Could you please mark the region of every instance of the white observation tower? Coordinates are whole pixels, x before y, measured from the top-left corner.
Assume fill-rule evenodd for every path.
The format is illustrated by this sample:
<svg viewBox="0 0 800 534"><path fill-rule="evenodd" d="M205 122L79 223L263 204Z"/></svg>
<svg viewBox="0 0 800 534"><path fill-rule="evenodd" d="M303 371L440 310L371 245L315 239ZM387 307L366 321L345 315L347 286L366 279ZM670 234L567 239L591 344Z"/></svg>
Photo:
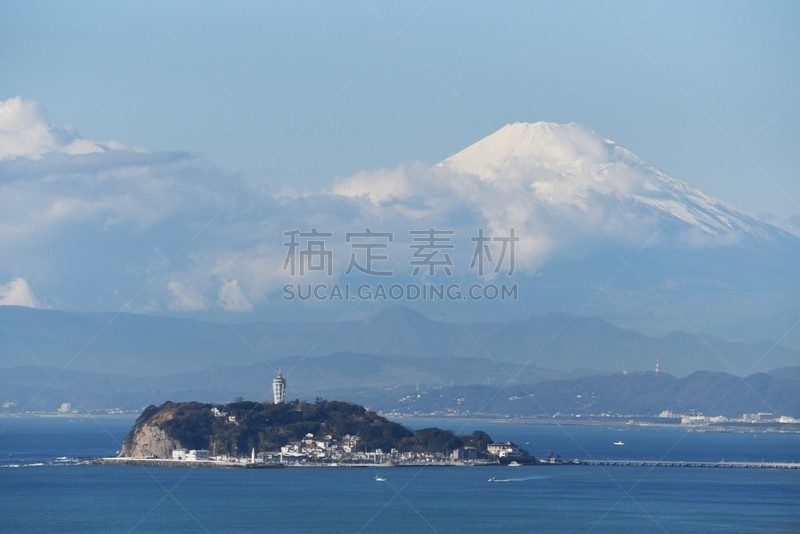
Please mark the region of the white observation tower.
<svg viewBox="0 0 800 534"><path fill-rule="evenodd" d="M285 379L279 370L278 375L274 378L272 383L273 389L274 403L277 404L283 403L285 399L286 383Z"/></svg>

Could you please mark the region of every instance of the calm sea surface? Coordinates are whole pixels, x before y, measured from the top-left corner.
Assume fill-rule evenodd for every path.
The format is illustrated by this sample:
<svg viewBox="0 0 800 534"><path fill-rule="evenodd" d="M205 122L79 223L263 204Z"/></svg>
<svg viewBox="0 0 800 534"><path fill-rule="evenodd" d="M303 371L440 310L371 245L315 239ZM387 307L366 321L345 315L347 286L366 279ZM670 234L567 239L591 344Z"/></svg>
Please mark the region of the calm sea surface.
<svg viewBox="0 0 800 534"><path fill-rule="evenodd" d="M114 455L134 419L96 419L0 418L0 532L439 532L443 533L470 532L800 532L800 471L780 470L563 466L448 468L371 468L248 470L87 465L81 458ZM464 422L456 420L400 421L415 428L437 425L464 433L484 429L497 440L515 441L541 458L553 451L564 458L787 461L800 461L800 434L701 433L675 428L630 427L623 428ZM506 482L489 485L487 479L493 476ZM374 482L376 473L388 478L387 482Z"/></svg>

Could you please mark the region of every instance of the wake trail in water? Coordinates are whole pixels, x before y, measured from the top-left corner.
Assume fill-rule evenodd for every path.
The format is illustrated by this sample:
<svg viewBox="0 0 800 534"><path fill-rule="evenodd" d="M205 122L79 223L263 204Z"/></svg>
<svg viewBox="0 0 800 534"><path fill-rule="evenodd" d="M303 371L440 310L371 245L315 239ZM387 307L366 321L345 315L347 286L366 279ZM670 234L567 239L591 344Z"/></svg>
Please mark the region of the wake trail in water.
<svg viewBox="0 0 800 534"><path fill-rule="evenodd" d="M549 478L545 476L535 476L531 477L524 477L512 478L496 479L494 478L489 480L489 482L496 483L508 483L521 482L533 480L539 480Z"/></svg>
<svg viewBox="0 0 800 534"><path fill-rule="evenodd" d="M61 456L44 462L40 461L12 463L8 464L0 464L0 468L25 468L44 467L63 466L86 465L91 463L91 460L87 458L75 458L65 457Z"/></svg>

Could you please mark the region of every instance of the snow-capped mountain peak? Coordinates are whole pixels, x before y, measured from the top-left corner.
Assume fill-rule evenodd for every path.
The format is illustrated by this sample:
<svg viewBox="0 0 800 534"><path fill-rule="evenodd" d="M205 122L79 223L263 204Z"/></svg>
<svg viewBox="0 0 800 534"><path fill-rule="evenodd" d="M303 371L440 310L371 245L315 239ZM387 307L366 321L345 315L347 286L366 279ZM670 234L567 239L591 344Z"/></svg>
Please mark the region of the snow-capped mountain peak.
<svg viewBox="0 0 800 534"><path fill-rule="evenodd" d="M616 209L654 212L671 220L677 219L709 235L727 234L733 232L762 233L757 228L758 222L734 208L714 199L685 183L670 177L612 140L600 136L584 126L576 123L562 124L544 122L518 123L509 124L441 162L437 168L465 176L477 177L484 185L526 195L534 203L565 209L572 207L587 209L587 205L612 203Z"/></svg>
<svg viewBox="0 0 800 534"><path fill-rule="evenodd" d="M443 161L440 165L462 173L474 174L484 180L492 181L502 177L507 179L508 169L529 170L541 168L569 170L580 163L609 161L610 152L609 146L614 146L613 142L605 141L586 128L575 123L563 124L545 122L527 123L518 122L507 125Z"/></svg>

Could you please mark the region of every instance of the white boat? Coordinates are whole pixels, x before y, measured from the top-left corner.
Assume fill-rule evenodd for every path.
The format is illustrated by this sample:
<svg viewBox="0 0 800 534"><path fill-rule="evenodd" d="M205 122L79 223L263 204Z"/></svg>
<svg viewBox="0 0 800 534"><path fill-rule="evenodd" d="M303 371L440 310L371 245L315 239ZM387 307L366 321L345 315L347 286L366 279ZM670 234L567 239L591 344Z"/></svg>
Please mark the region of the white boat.
<svg viewBox="0 0 800 534"><path fill-rule="evenodd" d="M488 479L488 482L493 483L493 482L497 482L497 481L496 477L493 476Z"/></svg>
<svg viewBox="0 0 800 534"><path fill-rule="evenodd" d="M376 475L375 477L375 481L380 482L386 482L387 480L387 478Z"/></svg>
<svg viewBox="0 0 800 534"><path fill-rule="evenodd" d="M522 464L516 461L513 461L508 464L508 467L517 467L522 466Z"/></svg>
<svg viewBox="0 0 800 534"><path fill-rule="evenodd" d="M621 441L620 441L613 442L613 445L619 446L623 446L624 444L625 443Z"/></svg>

